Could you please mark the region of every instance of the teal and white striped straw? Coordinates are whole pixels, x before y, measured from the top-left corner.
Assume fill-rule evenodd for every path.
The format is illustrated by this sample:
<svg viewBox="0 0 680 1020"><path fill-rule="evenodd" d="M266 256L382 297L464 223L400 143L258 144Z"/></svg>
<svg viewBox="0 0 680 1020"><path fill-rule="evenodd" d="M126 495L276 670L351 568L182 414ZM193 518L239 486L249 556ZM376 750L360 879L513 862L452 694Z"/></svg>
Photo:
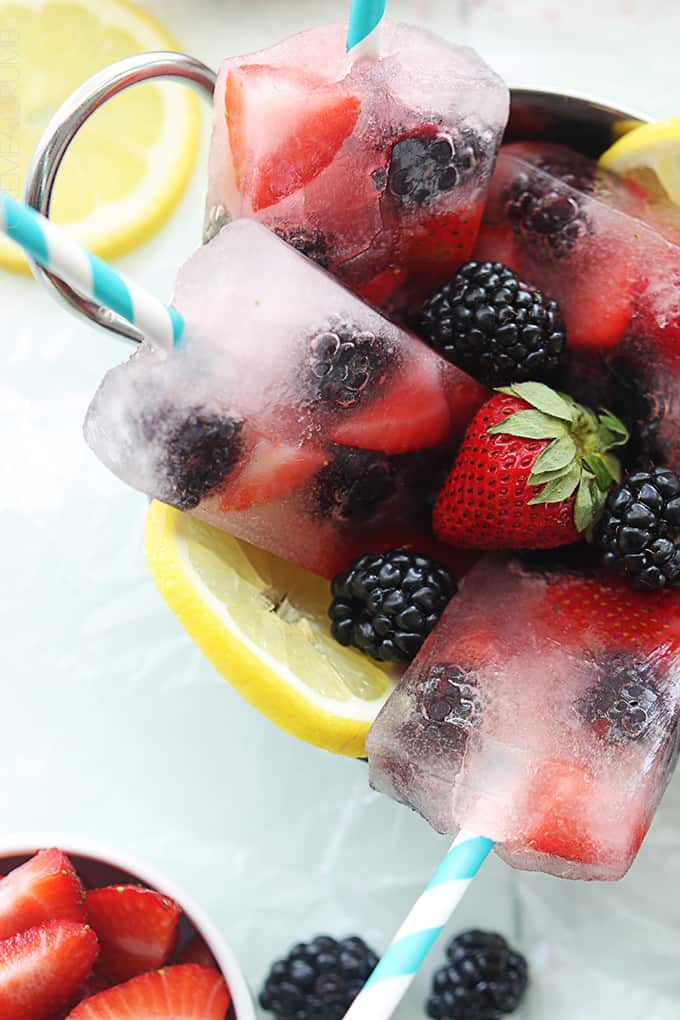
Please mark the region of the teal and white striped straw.
<svg viewBox="0 0 680 1020"><path fill-rule="evenodd" d="M343 1020L386 1020L391 1016L411 984L420 966L495 844L489 839L461 830L427 886L411 910L366 984L346 1014Z"/></svg>
<svg viewBox="0 0 680 1020"><path fill-rule="evenodd" d="M184 320L173 308L162 303L150 293L117 272L105 262L83 248L63 230L28 206L16 200L0 189L0 230L21 247L33 259L87 298L96 301L119 315L137 328L149 342L161 347L170 347L179 343L184 329Z"/></svg>
<svg viewBox="0 0 680 1020"><path fill-rule="evenodd" d="M346 49L351 53L353 58L366 57L379 57L380 27L386 11L386 0L352 0L350 12Z"/></svg>

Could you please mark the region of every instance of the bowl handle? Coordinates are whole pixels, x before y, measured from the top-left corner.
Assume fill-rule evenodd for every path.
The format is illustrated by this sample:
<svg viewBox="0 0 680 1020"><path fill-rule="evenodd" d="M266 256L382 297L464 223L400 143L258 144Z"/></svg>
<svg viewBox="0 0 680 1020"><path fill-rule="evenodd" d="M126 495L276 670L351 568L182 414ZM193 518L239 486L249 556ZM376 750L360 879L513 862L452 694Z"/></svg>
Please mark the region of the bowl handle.
<svg viewBox="0 0 680 1020"><path fill-rule="evenodd" d="M54 185L62 161L71 143L92 114L110 99L132 86L155 79L162 79L184 83L212 102L216 73L201 62L185 54L168 51L144 53L120 60L98 72L81 85L60 107L51 119L38 144L28 170L24 195L25 201L45 216L49 216ZM139 343L142 337L135 328L106 308L84 298L53 274L31 261L33 275L72 311L85 317L95 324L132 342Z"/></svg>

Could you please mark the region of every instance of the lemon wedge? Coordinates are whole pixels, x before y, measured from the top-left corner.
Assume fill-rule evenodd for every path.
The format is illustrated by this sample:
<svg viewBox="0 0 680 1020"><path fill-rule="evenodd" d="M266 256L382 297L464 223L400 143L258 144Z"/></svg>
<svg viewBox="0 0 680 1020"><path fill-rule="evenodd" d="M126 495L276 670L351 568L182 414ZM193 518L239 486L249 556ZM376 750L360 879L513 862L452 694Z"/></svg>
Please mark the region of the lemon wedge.
<svg viewBox="0 0 680 1020"><path fill-rule="evenodd" d="M329 582L161 503L150 504L145 531L146 559L158 590L189 635L215 668L244 698L282 730L302 740L332 752L353 757L363 756L368 728L392 690L399 674L394 667L382 666L354 650L341 647L332 638L326 614L331 598Z"/></svg>
<svg viewBox="0 0 680 1020"><path fill-rule="evenodd" d="M81 130L65 158L56 183L51 215L85 246L105 258L117 257L146 240L163 224L185 190L195 165L200 125L199 98L178 84L154 83L134 87L104 105ZM115 60L147 50L177 50L177 44L159 23L127 0L0 0L0 185L18 199L22 197L27 168L39 138L56 108L87 78ZM24 254L6 238L0 238L0 266L16 270L27 270Z"/></svg>
<svg viewBox="0 0 680 1020"><path fill-rule="evenodd" d="M666 120L634 127L615 142L600 158L600 166L637 181L649 192L665 197L674 203L680 205L680 116Z"/></svg>

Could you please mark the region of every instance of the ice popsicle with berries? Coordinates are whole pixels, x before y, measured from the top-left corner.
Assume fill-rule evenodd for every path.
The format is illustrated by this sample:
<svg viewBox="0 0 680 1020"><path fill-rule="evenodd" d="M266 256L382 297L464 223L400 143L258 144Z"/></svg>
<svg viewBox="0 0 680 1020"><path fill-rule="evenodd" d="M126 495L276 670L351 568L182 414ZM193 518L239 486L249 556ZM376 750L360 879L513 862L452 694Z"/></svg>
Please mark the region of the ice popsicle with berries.
<svg viewBox="0 0 680 1020"><path fill-rule="evenodd" d="M186 323L181 344L165 350L145 342L131 360L107 374L89 409L84 434L98 457L126 483L322 575L333 576L359 553L401 545L427 548L431 499L452 450L487 391L413 337L382 317L276 235L251 220L234 221L188 260L178 275L173 304Z"/></svg>
<svg viewBox="0 0 680 1020"><path fill-rule="evenodd" d="M629 425L639 457L679 470L680 464L680 214L677 208L644 190L640 185L600 168L593 160L562 146L523 141L501 148L475 256L505 262L525 280L557 300L565 318L569 370L562 387L590 407L606 406Z"/></svg>
<svg viewBox="0 0 680 1020"><path fill-rule="evenodd" d="M345 51L345 24L312 28L262 52L227 59L222 65L216 86L205 236L212 236L226 221L243 216L257 219L379 307L393 310L423 299L469 257L478 230L496 154L508 115L508 88L470 48L454 45L420 28L383 22L379 57L358 59Z"/></svg>
<svg viewBox="0 0 680 1020"><path fill-rule="evenodd" d="M372 786L420 812L439 832L454 833L461 827L496 840L498 854L513 866L569 878L611 880L621 878L634 859L677 760L680 743L680 589L637 594L623 582L571 565L561 570L486 559L469 573L434 631L375 721L367 742Z"/></svg>

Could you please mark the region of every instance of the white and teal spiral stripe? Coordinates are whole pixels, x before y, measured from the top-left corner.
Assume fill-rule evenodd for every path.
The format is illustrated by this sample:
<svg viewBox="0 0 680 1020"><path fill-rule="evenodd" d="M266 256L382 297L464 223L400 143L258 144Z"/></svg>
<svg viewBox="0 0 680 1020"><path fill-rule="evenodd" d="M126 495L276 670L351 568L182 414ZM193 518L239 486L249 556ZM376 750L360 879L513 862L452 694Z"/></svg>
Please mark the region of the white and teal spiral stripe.
<svg viewBox="0 0 680 1020"><path fill-rule="evenodd" d="M458 835L424 891L416 902L371 976L345 1016L345 1020L384 1020L391 1016L413 980L417 971L493 847L492 840L463 831Z"/></svg>
<svg viewBox="0 0 680 1020"><path fill-rule="evenodd" d="M386 10L386 0L352 0L349 20L347 40L347 51L354 57L379 55L379 40L380 26Z"/></svg>
<svg viewBox="0 0 680 1020"><path fill-rule="evenodd" d="M83 248L63 230L28 206L14 199L0 189L0 230L24 249L30 257L71 286L83 296L99 303L122 317L137 328L151 342L167 348L180 342L184 328L184 319L172 308L165 305L147 291L118 273L105 262Z"/></svg>

